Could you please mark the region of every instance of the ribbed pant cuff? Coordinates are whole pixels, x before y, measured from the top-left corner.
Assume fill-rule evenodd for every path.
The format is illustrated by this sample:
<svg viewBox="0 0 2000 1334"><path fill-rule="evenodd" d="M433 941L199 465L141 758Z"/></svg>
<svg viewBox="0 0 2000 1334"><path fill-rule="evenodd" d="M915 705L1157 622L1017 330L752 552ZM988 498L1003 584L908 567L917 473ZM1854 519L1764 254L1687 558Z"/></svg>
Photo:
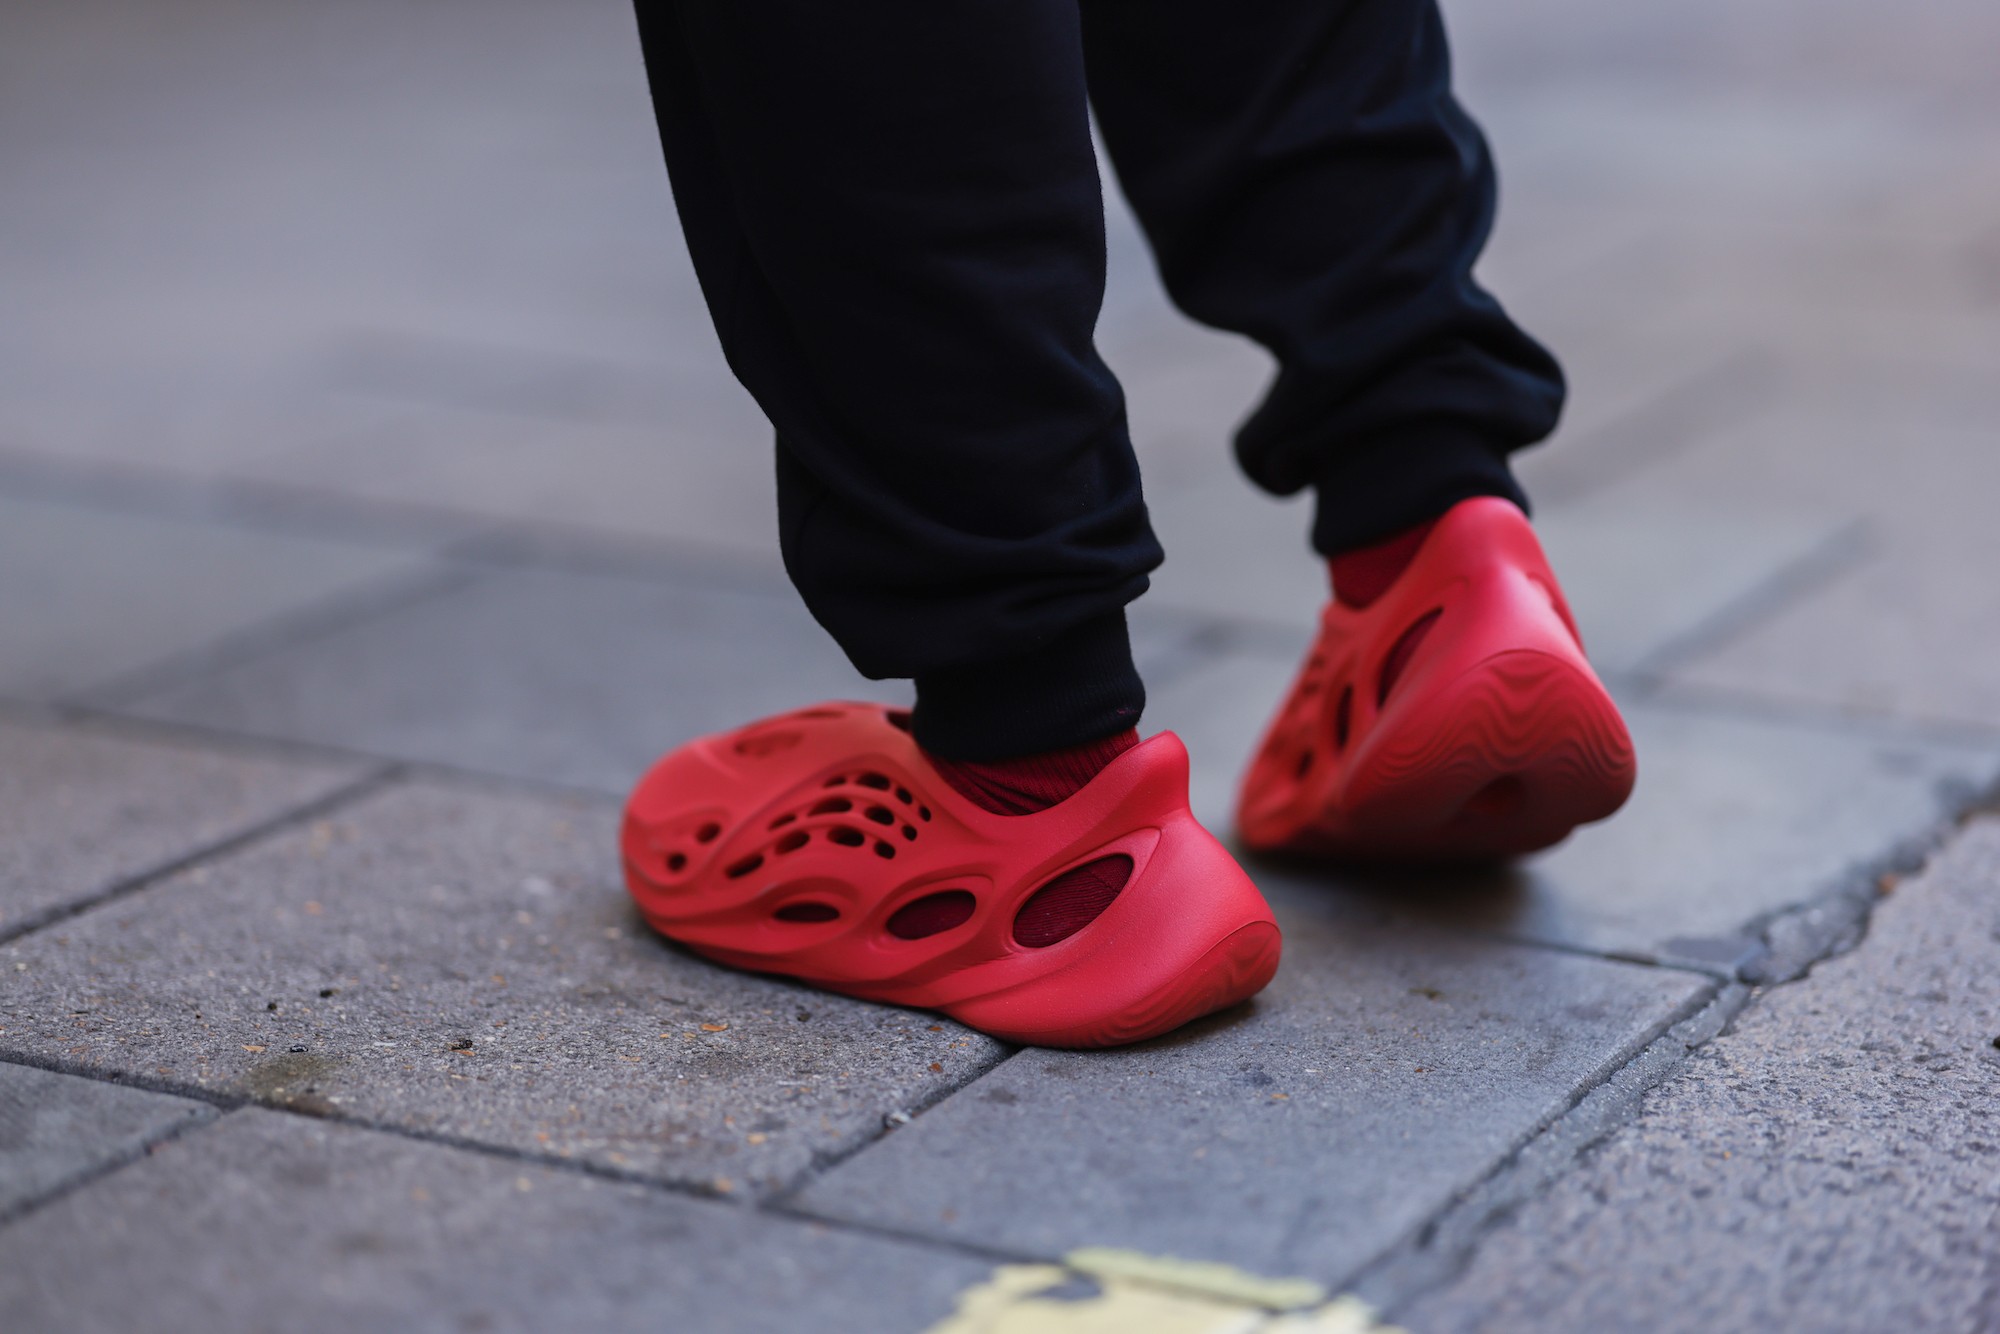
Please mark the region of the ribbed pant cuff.
<svg viewBox="0 0 2000 1334"><path fill-rule="evenodd" d="M1374 544L1440 515L1460 501L1478 496L1498 496L1528 510L1528 500L1506 462L1506 451L1489 440L1452 424L1443 423L1402 431L1390 439L1348 451L1332 461L1316 476L1317 509L1312 538L1315 549L1325 557Z"/></svg>
<svg viewBox="0 0 2000 1334"><path fill-rule="evenodd" d="M925 674L917 678L913 730L920 747L943 758L975 762L1005 760L1088 743L1136 727L1145 704L1144 689L1132 657L1123 609L1071 629L1022 655Z"/></svg>

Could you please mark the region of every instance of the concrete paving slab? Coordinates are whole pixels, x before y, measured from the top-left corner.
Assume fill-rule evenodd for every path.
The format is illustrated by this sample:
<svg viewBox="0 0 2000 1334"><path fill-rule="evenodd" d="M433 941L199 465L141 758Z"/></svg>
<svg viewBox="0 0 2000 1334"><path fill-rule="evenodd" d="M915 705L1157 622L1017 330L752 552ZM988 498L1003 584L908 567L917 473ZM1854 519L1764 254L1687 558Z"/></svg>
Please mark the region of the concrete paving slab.
<svg viewBox="0 0 2000 1334"><path fill-rule="evenodd" d="M211 1117L214 1109L203 1103L14 1064L0 1063L0 1218L9 1217L77 1181L142 1152L149 1145Z"/></svg>
<svg viewBox="0 0 2000 1334"><path fill-rule="evenodd" d="M2000 562L2000 540L1952 540L1899 529L1881 538L1870 555L1666 674L1667 681L1683 691L1818 706L1830 712L1862 716L1888 716L1936 725L1965 727L1990 736L2000 728L2000 627L2000 592L1989 574Z"/></svg>
<svg viewBox="0 0 2000 1334"><path fill-rule="evenodd" d="M1624 811L1510 871L1394 881L1259 861L1250 868L1268 893L1286 885L1329 894L1359 906L1415 914L1443 925L1629 956L1727 968L1748 959L1758 947L1756 924L1775 913L1853 884L1890 854L1925 836L2000 775L2000 747L1962 746L1843 733L1755 717L1711 715L1677 705L1637 703L1625 706L1639 755L1639 785ZM1182 734L1195 758L1193 788L1196 815L1213 829L1228 830L1237 777L1292 669L1272 658L1236 653L1191 672L1159 693L1148 719Z"/></svg>
<svg viewBox="0 0 2000 1334"><path fill-rule="evenodd" d="M658 754L695 736L831 697L908 702L908 683L862 679L786 584L744 580L708 588L670 574L516 568L490 574L455 591L116 705L122 713L272 738L328 744L374 754L623 794ZM1143 666L1177 661L1190 631L1183 621L1150 617L1135 621L1134 644Z"/></svg>
<svg viewBox="0 0 2000 1334"><path fill-rule="evenodd" d="M1409 1327L1439 1334L1478 1330L1582 1331L1629 1327L1639 1311L1652 1332L1811 1328L1821 1332L2000 1328L2000 1127L1994 1094L2000 1078L2000 823L1978 821L1922 875L1904 881L1876 911L1866 938L1851 954L1820 965L1802 981L1771 990L1646 1101L1643 1114L1589 1156L1580 1168L1494 1229L1458 1281L1398 1313Z"/></svg>
<svg viewBox="0 0 2000 1334"><path fill-rule="evenodd" d="M1620 494L1545 508L1535 522L1552 566L1562 581L1594 667L1608 678L1646 667L1655 656L1747 602L1840 541L1852 525L1838 516L1764 507L1732 506L1725 501L1696 505Z"/></svg>
<svg viewBox="0 0 2000 1334"><path fill-rule="evenodd" d="M20 445L159 468L228 469L320 434L358 389L346 352L372 335L475 340L568 354L609 354L726 376L678 234L629 7L597 0L552 12L538 3L449 1L424 12L394 14L395 49L384 53L384 15L364 4L303 14L232 0L206 0L168 24L134 0L96 0L22 16L1 59L0 78L32 110L0 128L0 148L16 178L0 208L0 263L13 314L0 338L10 368L9 421ZM363 493L374 479L346 478Z"/></svg>
<svg viewBox="0 0 2000 1334"><path fill-rule="evenodd" d="M0 1300L13 1327L50 1332L141 1328L175 1334L227 1329L467 1331L674 1331L678 1334L786 1334L803 1329L839 1334L913 1334L951 1311L953 1293L982 1279L988 1266L972 1258L786 1220L740 1208L375 1132L247 1108L0 1232Z"/></svg>
<svg viewBox="0 0 2000 1334"><path fill-rule="evenodd" d="M381 503L415 503L478 521L579 529L653 543L712 546L781 578L771 430L746 393L711 373L693 384L648 367L648 381L668 380L669 402L633 421L554 418L452 405L397 404L361 427L326 435L285 454L236 468L235 474ZM495 356L494 373L510 370L507 358Z"/></svg>
<svg viewBox="0 0 2000 1334"><path fill-rule="evenodd" d="M90 900L130 878L185 857L326 796L365 774L365 764L262 757L133 738L93 727L36 725L0 719L0 844L8 852L0 867L0 936L12 935L55 912Z"/></svg>
<svg viewBox="0 0 2000 1334"><path fill-rule="evenodd" d="M888 1115L925 1105L999 1059L1000 1045L929 1014L855 1002L710 965L666 945L640 923L617 878L614 809L607 803L543 800L414 786L387 789L310 826L193 869L5 949L0 1049L107 1073L130 1070L170 1086L220 1090L287 1107L365 1120L744 1195L761 1194L880 1132Z"/></svg>
<svg viewBox="0 0 2000 1334"><path fill-rule="evenodd" d="M863 680L788 589L703 588L609 574L545 570L496 573L453 593L141 698L124 707L138 715L263 736L333 744L375 754L623 793L658 754L691 737L828 697L908 700L907 685Z"/></svg>
<svg viewBox="0 0 2000 1334"><path fill-rule="evenodd" d="M807 1187L796 1203L809 1212L1034 1254L1103 1245L1319 1279L1334 1284L1483 1174L1710 987L1696 976L1439 933L1420 924L1369 924L1309 895L1278 902L1287 958L1274 984L1254 1002L1165 1039L1105 1054L1029 1050Z"/></svg>
<svg viewBox="0 0 2000 1334"><path fill-rule="evenodd" d="M7 632L0 640L0 694L31 700L70 698L119 676L207 646L219 638L271 618L422 573L426 565L410 549L352 544L323 538L0 496L0 615Z"/></svg>
<svg viewBox="0 0 2000 1334"><path fill-rule="evenodd" d="M1635 487L1538 508L1535 521L1600 673L1630 672L1829 547L1852 525L1852 515L1772 504L1736 505L1712 499L1648 496ZM1329 589L1324 565L1309 549L1310 501L1274 502L1217 463L1208 477L1152 494L1149 507L1169 557L1145 602L1190 613L1260 620L1310 633Z"/></svg>
<svg viewBox="0 0 2000 1334"><path fill-rule="evenodd" d="M1838 517L1856 525L1850 557L1765 604L1756 615L1668 665L1665 677L1673 686L1842 712L1993 729L2000 724L2000 689L1985 666L2000 649L2000 595L1986 574L2000 559L1989 508L2000 474L1985 425L2000 408L2000 393L1955 369L1918 366L1876 369L1862 390L1819 381L1826 398L1767 417L1759 430L1729 431L1598 498L1607 516L1643 503L1685 510L1723 502L1743 512Z"/></svg>

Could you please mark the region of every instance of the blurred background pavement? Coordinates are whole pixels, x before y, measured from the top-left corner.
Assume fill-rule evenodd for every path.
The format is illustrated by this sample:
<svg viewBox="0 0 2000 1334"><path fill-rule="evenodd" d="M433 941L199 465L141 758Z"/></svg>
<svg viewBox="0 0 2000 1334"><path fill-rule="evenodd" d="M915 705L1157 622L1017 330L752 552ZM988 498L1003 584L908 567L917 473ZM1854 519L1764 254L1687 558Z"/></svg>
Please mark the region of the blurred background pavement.
<svg viewBox="0 0 2000 1334"><path fill-rule="evenodd" d="M1255 867L1287 922L1288 972L1254 1011L1116 1058L1012 1051L947 1024L720 972L660 947L622 905L609 838L616 798L654 754L694 734L823 696L903 697L901 685L859 681L789 594L776 555L768 427L721 361L678 234L629 13L613 0L0 0L0 1161L0 1294L36 1328L103 1328L152 1303L161 1328L250 1327L288 1271L287 1327L614 1328L917 1330L998 1262L1105 1244L1314 1278L1439 1327L1601 1328L1605 1311L1647 1310L1642 1328L2000 1326L1991 1156L1969 1124L1908 1172L1951 1202L1884 1191L1856 1215L1886 1240L1857 1258L1798 1248L1674 1261L1693 1234L1810 1207L1814 1135L1869 1122L1867 1090L1792 1072L1729 1107L1640 1096L1702 1077L1722 1024L1855 939L1878 898L2000 777L2000 450L2000 11L1988 0L1684 0L1646 5L1524 0L1449 5L1463 97L1494 140L1503 184L1487 283L1566 363L1574 397L1557 438L1522 459L1548 545L1641 745L1643 782L1630 812L1505 877L1411 888ZM1304 645L1324 589L1301 505L1253 492L1225 448L1269 371L1260 351L1184 321L1165 303L1130 215L1109 186L1112 273L1099 342L1124 381L1167 563L1134 620L1158 726L1195 747L1197 811L1222 829L1234 777ZM1690 1184L1589 1193L1506 1220L1616 1125L1660 1143L1662 1115L1776 1126L1812 1087L1825 1122L1764 1139L1772 1177L1725 1183L1715 1219L1674 1213ZM1991 1098L1993 1068L1918 1057L1999 1033L2000 925L1965 886L1997 883L1975 847L1938 882L1969 917L1940 949L1934 1006L1869 1037L1955 1098ZM1818 1014L1903 985L1888 964L1811 975ZM1524 1283L1476 1260L1559 1236ZM1869 1300L1813 1284L1834 1268L1875 1276ZM1675 1307L1690 1271L1713 1300Z"/></svg>

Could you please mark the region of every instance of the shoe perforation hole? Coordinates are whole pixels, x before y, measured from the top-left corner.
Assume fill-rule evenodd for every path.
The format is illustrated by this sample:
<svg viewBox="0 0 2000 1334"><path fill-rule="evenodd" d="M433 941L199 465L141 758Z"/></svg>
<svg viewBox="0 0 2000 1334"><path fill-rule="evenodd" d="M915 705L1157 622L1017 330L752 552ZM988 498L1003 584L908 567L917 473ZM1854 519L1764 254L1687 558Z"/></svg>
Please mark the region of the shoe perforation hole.
<svg viewBox="0 0 2000 1334"><path fill-rule="evenodd" d="M1029 948L1043 948L1066 939L1087 927L1108 909L1130 879L1134 866L1131 856L1113 853L1054 876L1024 902L1014 918L1013 935L1016 942Z"/></svg>
<svg viewBox="0 0 2000 1334"><path fill-rule="evenodd" d="M725 869L725 874L728 878L737 879L748 875L763 865L765 859L761 853L753 853L737 861Z"/></svg>
<svg viewBox="0 0 2000 1334"><path fill-rule="evenodd" d="M796 923L816 923L836 920L841 914L835 905L821 902L808 901L787 904L777 909L773 915L778 920Z"/></svg>
<svg viewBox="0 0 2000 1334"><path fill-rule="evenodd" d="M855 782L859 785L881 791L888 791L893 785L892 780L883 774L872 772L864 772L856 777Z"/></svg>
<svg viewBox="0 0 2000 1334"><path fill-rule="evenodd" d="M837 845L848 847L859 847L867 843L867 837L860 830L845 826L832 828L826 836Z"/></svg>
<svg viewBox="0 0 2000 1334"><path fill-rule="evenodd" d="M1443 610L1438 607L1421 616L1406 629L1384 658L1377 693L1377 708L1385 704L1396 681L1401 677L1440 618Z"/></svg>
<svg viewBox="0 0 2000 1334"><path fill-rule="evenodd" d="M917 809L919 818L923 821L928 822L932 819L932 814L927 806L919 805Z"/></svg>
<svg viewBox="0 0 2000 1334"><path fill-rule="evenodd" d="M914 841L917 836L917 831L912 825L904 824L901 829L902 835L906 841Z"/></svg>
<svg viewBox="0 0 2000 1334"><path fill-rule="evenodd" d="M895 821L895 816L888 808L877 805L870 805L864 812L865 818L875 823L883 825L893 825Z"/></svg>
<svg viewBox="0 0 2000 1334"><path fill-rule="evenodd" d="M1295 767L1295 778L1304 779L1312 767L1315 756L1314 751L1309 747L1305 747L1299 754Z"/></svg>
<svg viewBox="0 0 2000 1334"><path fill-rule="evenodd" d="M769 823L768 827L769 831L775 831L792 823L798 818L796 813L788 812L778 816Z"/></svg>
<svg viewBox="0 0 2000 1334"><path fill-rule="evenodd" d="M1353 693L1352 685L1343 688L1336 705L1333 722L1333 736L1336 753L1344 750L1348 742L1351 732Z"/></svg>
<svg viewBox="0 0 2000 1334"><path fill-rule="evenodd" d="M809 810L808 814L812 816L846 813L853 809L853 802L846 797L832 797L822 799Z"/></svg>
<svg viewBox="0 0 2000 1334"><path fill-rule="evenodd" d="M781 854L791 853L805 846L810 840L810 834L803 830L794 830L783 837L776 843L775 850Z"/></svg>
<svg viewBox="0 0 2000 1334"><path fill-rule="evenodd" d="M906 788L899 786L895 789L895 795L898 801L906 805L911 804L914 799L913 794Z"/></svg>
<svg viewBox="0 0 2000 1334"><path fill-rule="evenodd" d="M686 868L688 859L684 853L676 852L666 856L665 863L669 871L678 872Z"/></svg>
<svg viewBox="0 0 2000 1334"><path fill-rule="evenodd" d="M703 824L695 831L695 837L698 842L705 844L712 842L721 833L721 825L712 821Z"/></svg>
<svg viewBox="0 0 2000 1334"><path fill-rule="evenodd" d="M963 889L950 889L931 893L902 906L885 922L885 930L891 935L904 940L918 940L953 929L971 918L977 906L977 900L971 892Z"/></svg>
<svg viewBox="0 0 2000 1334"><path fill-rule="evenodd" d="M833 788L838 787L846 783L847 779L844 775L836 775L828 778L823 784L824 788Z"/></svg>
<svg viewBox="0 0 2000 1334"><path fill-rule="evenodd" d="M877 840L874 845L874 850L877 855L885 859L893 859L897 853L894 846L885 841Z"/></svg>

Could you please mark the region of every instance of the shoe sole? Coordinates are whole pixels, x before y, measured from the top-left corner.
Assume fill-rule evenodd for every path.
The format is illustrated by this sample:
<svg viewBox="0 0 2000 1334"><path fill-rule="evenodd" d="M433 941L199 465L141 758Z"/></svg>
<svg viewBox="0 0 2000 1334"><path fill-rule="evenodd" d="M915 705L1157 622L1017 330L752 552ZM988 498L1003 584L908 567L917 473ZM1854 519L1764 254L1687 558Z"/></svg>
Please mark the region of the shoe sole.
<svg viewBox="0 0 2000 1334"><path fill-rule="evenodd" d="M1006 1030L1004 1025L984 1029L1003 1040L1043 1047L1094 1049L1121 1046L1164 1035L1190 1022L1239 1005L1264 989L1276 974L1282 952L1279 929L1269 921L1245 924L1208 950L1197 962L1141 1000L1102 1020L1062 1028L1031 1031Z"/></svg>
<svg viewBox="0 0 2000 1334"><path fill-rule="evenodd" d="M1609 817L1627 800L1637 775L1633 744L1618 710L1595 677L1563 657L1535 650L1510 650L1493 655L1440 686L1398 701L1354 760L1336 798L1340 829L1311 829L1288 841L1286 850L1369 860L1440 862L1485 861L1519 856L1552 846L1582 824Z"/></svg>

